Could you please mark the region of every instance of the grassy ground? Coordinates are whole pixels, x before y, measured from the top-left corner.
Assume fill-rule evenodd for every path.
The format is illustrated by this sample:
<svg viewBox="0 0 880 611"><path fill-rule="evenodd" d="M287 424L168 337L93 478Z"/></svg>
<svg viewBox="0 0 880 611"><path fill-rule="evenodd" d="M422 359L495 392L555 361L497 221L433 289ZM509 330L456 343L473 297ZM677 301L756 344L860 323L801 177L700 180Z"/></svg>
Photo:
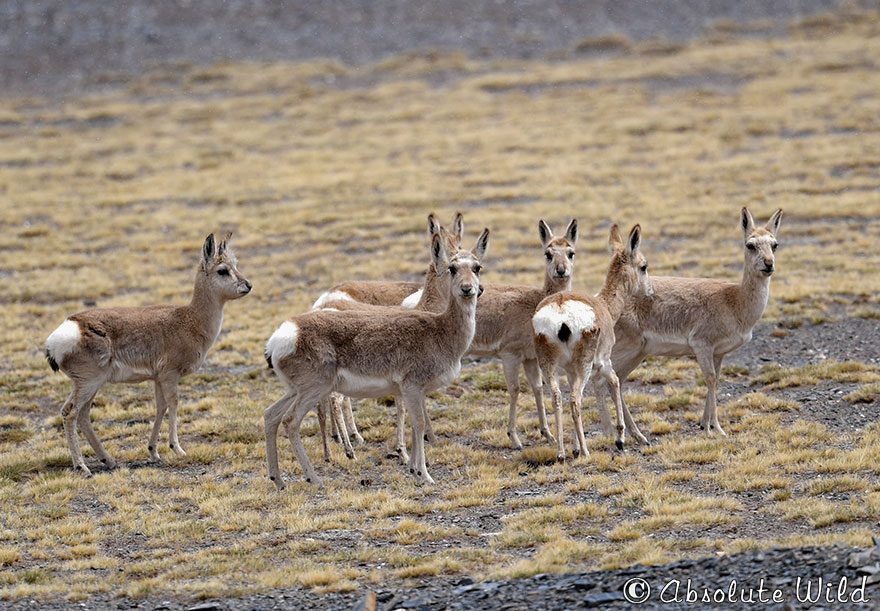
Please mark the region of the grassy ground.
<svg viewBox="0 0 880 611"><path fill-rule="evenodd" d="M772 545L843 541L866 544L880 512L880 423L864 423L854 433L828 429L787 393L794 386L834 380L852 402L877 402L880 367L854 362L797 368L726 369L727 377L751 386L720 404L730 439L704 438L695 431L705 391L693 362L656 360L635 373L629 400L656 443L617 454L597 432L595 405L586 400L591 459L558 465L538 436L532 401L522 394L520 424L529 442L522 454L506 447L504 379L497 363L468 364L454 387L433 397L431 411L441 443L427 448L436 487L418 488L384 453L394 425L389 406L361 401L357 417L368 443L351 462L337 449L332 464L319 466L328 487L318 493L301 481L287 442L280 443L283 470L295 483L279 495L266 477L261 411L283 392L262 361L263 343L285 316L305 310L322 290L346 278L417 278L427 262L426 213L464 211L469 237L485 225L493 230L485 280L539 284L542 266L535 221L542 216L557 228L577 215L581 229L574 288L595 291L604 275L608 224L641 222L652 273L740 278L742 259L738 209L745 204L763 221L778 206L786 210L767 318L790 328L823 322L833 307L855 316L876 317L880 232L880 18L813 19L775 40L732 39L723 34L682 48L614 42L612 57L599 60L483 63L454 54L411 55L357 71L331 63L158 67L135 77L108 74L105 88L60 104L41 97L0 99L0 269L4 340L0 353L0 597L83 597L99 592L207 597L289 585L336 590L449 573L487 577L643 563ZM223 333L202 370L181 384L181 440L190 455L152 466L146 448L154 408L147 385L106 387L92 412L98 434L122 466L85 481L71 471L58 411L70 382L50 372L42 356L43 339L67 316L93 300L102 306L186 301L201 243L208 232L228 230L254 292L227 307ZM307 448L316 463L320 452L313 416L305 422Z"/></svg>

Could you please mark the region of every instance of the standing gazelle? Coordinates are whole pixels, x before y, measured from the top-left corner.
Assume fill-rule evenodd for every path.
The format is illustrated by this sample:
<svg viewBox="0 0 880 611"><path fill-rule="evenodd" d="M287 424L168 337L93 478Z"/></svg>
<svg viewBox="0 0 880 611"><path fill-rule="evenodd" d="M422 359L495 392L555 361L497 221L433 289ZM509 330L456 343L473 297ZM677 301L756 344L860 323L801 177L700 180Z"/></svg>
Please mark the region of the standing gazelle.
<svg viewBox="0 0 880 611"><path fill-rule="evenodd" d="M451 278L448 266L436 268L432 261L425 273L423 285L410 297L417 297L413 306L402 306L396 303L385 306L355 301L349 298L332 298L333 292L325 293L320 306L312 309L323 309L381 311L386 307L408 307L419 311L441 312L445 310L449 298ZM348 433L352 433L359 443L364 443L356 427L351 408L351 399L338 393L331 393L329 401L329 411L332 417L331 421L339 433L347 455L353 458L354 454ZM451 233L439 224L433 213L428 216L428 235L430 240L435 235L439 235L443 240L447 255L456 254L460 249L463 229L461 214L457 213L454 223L457 232ZM402 465L409 462L405 440L405 410L401 396L395 396L397 422L395 439L392 451L399 459ZM326 430L323 423L326 419L326 410L322 409L318 413L321 426L326 461L330 459ZM425 416L426 436L428 441L434 442L436 439L426 412ZM348 286L370 286L369 280L363 283L351 282ZM338 417L339 412L343 413L343 418Z"/></svg>
<svg viewBox="0 0 880 611"><path fill-rule="evenodd" d="M568 291L560 292L545 299L538 305L532 320L536 355L543 374L551 385L557 440L557 460L562 461L565 457L562 429L562 400L556 370L560 367L566 371L571 387L571 408L576 440L574 455L589 456L584 436L581 415L582 394L587 377L591 379L597 399L601 400L599 389L600 377L609 387L617 409L617 447L622 449L624 438L624 418L631 419L621 400L618 378L612 366L611 355L615 340L614 325L631 298L639 292L649 297L652 293L651 280L647 273L647 262L640 250L640 225L633 227L624 245L616 224L610 230L609 245L612 255L603 289L594 297Z"/></svg>
<svg viewBox="0 0 880 611"><path fill-rule="evenodd" d="M637 297L620 318L615 328L617 340L612 355L613 364L622 381L648 356L695 356L706 383L707 393L701 425L708 433L713 429L726 436L717 417L716 387L720 377L722 358L751 339L753 329L762 316L767 304L771 277L775 270L776 237L784 212L778 208L764 227L756 227L750 211L744 206L741 211L741 224L744 240L744 268L741 283L735 283L705 278L653 277L654 298ZM635 427L631 434L644 441L644 437ZM608 415L604 413L602 417L607 426Z"/></svg>
<svg viewBox="0 0 880 611"><path fill-rule="evenodd" d="M563 236L555 236L544 220L539 220L538 227L545 263L544 287L495 284L487 283L477 313L477 326L473 342L468 352L468 356L494 356L501 360L507 388L509 403L507 435L514 448L523 449L517 431L516 420L519 389L519 369L522 365L535 399L540 432L552 444L554 440L547 425L543 401L541 377L535 353L531 321L537 306L543 299L559 291L570 290L578 231L578 220L572 218Z"/></svg>
<svg viewBox="0 0 880 611"><path fill-rule="evenodd" d="M225 302L239 298L251 292L252 284L237 270L237 259L226 244L230 234L215 248L214 234L210 234L204 242L201 261L197 270L191 302L183 306L120 307L87 310L69 317L46 340L46 357L53 370L60 370L73 380L74 388L61 409L65 433L74 467L87 475L91 474L83 459L77 432L79 426L102 463L111 468L116 464L96 436L90 420L90 409L95 395L105 383L155 381L156 416L148 448L152 460L159 460L157 441L163 415L168 409L170 447L180 456L186 455L178 440L177 423L177 386L180 378L197 370L204 361L208 350L220 333Z"/></svg>
<svg viewBox="0 0 880 611"><path fill-rule="evenodd" d="M433 235L431 250L435 270L447 267L451 276L450 297L445 310L439 313L390 308L385 311L310 311L285 321L267 341L266 359L289 388L287 393L264 411L264 418L269 476L279 489L284 488L277 457L277 436L279 425L284 424L295 454L308 482L321 483L299 438L299 427L306 413L321 403L334 390L353 397L373 398L386 395L402 395L412 426L411 470L424 483L434 483L426 468L424 445L424 406L426 393L449 384L460 372L460 360L473 339L481 263L488 246L489 231L485 228L471 252L461 251L448 258L443 238Z"/></svg>

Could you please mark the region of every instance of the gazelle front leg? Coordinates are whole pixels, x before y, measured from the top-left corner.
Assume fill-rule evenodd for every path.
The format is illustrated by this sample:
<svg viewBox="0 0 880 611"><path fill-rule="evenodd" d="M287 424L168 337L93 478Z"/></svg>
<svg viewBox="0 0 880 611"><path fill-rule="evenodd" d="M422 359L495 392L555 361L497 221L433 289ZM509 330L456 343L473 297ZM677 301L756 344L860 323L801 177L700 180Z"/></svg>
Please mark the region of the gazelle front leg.
<svg viewBox="0 0 880 611"><path fill-rule="evenodd" d="M176 376L170 376L159 380L161 392L168 410L169 424L169 446L178 456L183 457L187 454L180 445L178 437L178 424L177 419L178 397L177 391L179 378Z"/></svg>
<svg viewBox="0 0 880 611"><path fill-rule="evenodd" d="M413 442L411 463L411 468L419 481L426 484L435 484L434 480L427 471L425 452L425 425L424 421L425 413L425 397L423 391L418 388L403 389L403 397L413 431L412 442Z"/></svg>
<svg viewBox="0 0 880 611"><path fill-rule="evenodd" d="M330 400L330 415L339 431L346 456L352 460L355 456L349 434L349 430L346 424L344 415L345 407L345 402L347 398L337 394L338 395Z"/></svg>
<svg viewBox="0 0 880 611"><path fill-rule="evenodd" d="M158 453L158 437L161 425L166 409L166 404L159 380L154 380L154 390L156 405L156 415L149 442L148 449L151 460L156 461L161 461L160 457Z"/></svg>
<svg viewBox="0 0 880 611"><path fill-rule="evenodd" d="M713 354L711 346L701 346L693 348L695 354L706 384L707 390L706 402L701 420L701 426L709 436L711 435L713 425L722 436L726 436L717 419L716 392L717 384L716 360L718 364L718 372L720 372L720 367L721 357L716 358Z"/></svg>
<svg viewBox="0 0 880 611"><path fill-rule="evenodd" d="M541 434L551 445L556 443L556 439L550 431L547 422L546 414L543 402L542 382L541 373L536 359L528 359L523 362L523 366L527 380L532 390L535 399L539 424L539 429Z"/></svg>
<svg viewBox="0 0 880 611"><path fill-rule="evenodd" d="M342 410L347 431L349 433L354 437L354 443L357 445L364 445L365 442L357 427L353 414L352 407L352 400L348 397L344 397L342 400ZM346 437L350 446L351 442L347 434Z"/></svg>
<svg viewBox="0 0 880 611"><path fill-rule="evenodd" d="M395 442L390 454L396 455L401 465L410 465L411 460L406 448L405 435L405 421L406 409L402 396L395 396L394 400L396 412L396 419Z"/></svg>
<svg viewBox="0 0 880 611"><path fill-rule="evenodd" d="M616 428L617 433L615 443L616 447L620 450L624 448L625 434L623 408L619 384L619 380L610 363L600 363L597 368L594 364L593 384L599 383L598 377L603 378L608 387L616 408L616 417L617 421Z"/></svg>
<svg viewBox="0 0 880 611"><path fill-rule="evenodd" d="M505 377L509 398L509 413L507 429L507 435L514 449L522 450L523 445L518 435L516 421L518 396L519 392L519 367L520 361L517 356L510 354L502 354L502 360L503 372Z"/></svg>

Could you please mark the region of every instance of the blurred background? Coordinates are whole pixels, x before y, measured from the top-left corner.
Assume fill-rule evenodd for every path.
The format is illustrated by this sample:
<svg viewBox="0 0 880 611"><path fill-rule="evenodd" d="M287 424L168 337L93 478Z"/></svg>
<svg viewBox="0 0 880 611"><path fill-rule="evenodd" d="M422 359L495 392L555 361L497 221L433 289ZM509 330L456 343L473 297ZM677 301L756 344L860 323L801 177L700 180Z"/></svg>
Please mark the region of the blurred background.
<svg viewBox="0 0 880 611"><path fill-rule="evenodd" d="M335 0L331 2L283 2L279 0L133 0L121 3L98 0L5 0L0 5L0 77L6 89L54 88L58 91L111 81L113 72L139 71L153 64L177 60L205 63L220 61L283 61L331 58L352 65L378 61L405 51L431 49L462 50L471 58L567 59L585 54L608 53L621 49L609 38L605 45L581 44L612 35L631 41L661 40L678 43L746 25L749 36L776 36L793 20L841 8L847 10L877 8L877 0L632 0L531 0L499 1L447 0L440 2L413 2L405 0Z"/></svg>

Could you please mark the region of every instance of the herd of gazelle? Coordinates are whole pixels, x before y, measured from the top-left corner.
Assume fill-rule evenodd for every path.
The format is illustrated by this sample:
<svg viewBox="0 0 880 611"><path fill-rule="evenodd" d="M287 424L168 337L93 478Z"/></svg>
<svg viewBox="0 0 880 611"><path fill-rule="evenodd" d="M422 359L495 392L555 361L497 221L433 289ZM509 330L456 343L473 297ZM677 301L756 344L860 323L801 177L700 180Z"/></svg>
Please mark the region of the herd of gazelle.
<svg viewBox="0 0 880 611"><path fill-rule="evenodd" d="M396 397L397 425L393 451L420 481L433 484L426 465L425 442L435 439L425 404L427 393L447 386L458 376L463 355L492 356L501 359L509 395L508 437L515 448L523 448L515 426L521 364L534 395L541 434L557 447L557 459L564 460L562 397L556 372L564 370L571 387L570 406L574 428L574 456L588 456L581 417L581 401L587 378L591 379L604 432L622 449L626 433L646 444L624 400L620 382L648 356L695 356L706 382L707 392L701 427L725 435L719 423L715 396L723 357L748 341L767 304L782 209L777 210L764 227L756 227L747 207L740 214L746 255L740 284L711 279L649 276L638 224L623 238L616 225L611 226L608 244L611 258L603 287L595 296L570 291L579 224L573 219L562 236L555 236L547 224L539 220L538 229L545 259L545 275L543 288L482 283L479 276L490 233L485 228L470 251L461 247L464 232L461 214L457 214L449 231L430 214L428 222L431 261L422 284L407 282L353 281L340 284L323 294L309 311L284 321L266 342L265 359L288 388L286 393L263 412L269 477L280 490L284 487L277 456L278 428L283 425L307 482L321 483L300 441L299 426L309 410L317 410L327 457L329 427L334 430L352 458L351 435L362 444L351 409L351 398ZM69 317L46 339L46 357L53 370L62 370L73 382L73 389L60 410L74 468L89 476L76 431L80 428L101 462L111 469L115 464L92 428L89 411L96 393L107 382L154 381L157 412L148 447L151 459L158 460L158 432L166 409L169 416L169 447L179 455L185 455L177 434L177 385L180 378L199 369L221 329L224 303L247 295L253 286L239 271L227 237L217 244L212 233L205 241L189 305L91 309ZM550 384L556 436L548 428L543 402L542 377ZM615 404L617 424L613 426L605 403L606 386ZM411 421L410 456L405 449L404 413Z"/></svg>

